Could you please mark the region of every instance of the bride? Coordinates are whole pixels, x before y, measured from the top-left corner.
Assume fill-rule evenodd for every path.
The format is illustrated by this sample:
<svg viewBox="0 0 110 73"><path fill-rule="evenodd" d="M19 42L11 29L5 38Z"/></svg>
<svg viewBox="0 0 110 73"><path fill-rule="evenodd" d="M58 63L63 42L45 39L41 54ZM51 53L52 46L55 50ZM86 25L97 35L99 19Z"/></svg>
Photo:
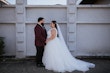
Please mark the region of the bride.
<svg viewBox="0 0 110 73"><path fill-rule="evenodd" d="M67 45L66 45L63 37L59 26L56 22L57 21L52 21L50 25L51 27L51 28L48 32L48 36L46 42L47 43L44 50L44 54L42 60L43 63L46 69L51 70L53 70L55 72L67 72L65 71L71 72L75 70L81 71L85 72L89 70L89 68L94 68L95 66L95 64L91 63L76 59L76 58L72 56L67 47Z"/></svg>

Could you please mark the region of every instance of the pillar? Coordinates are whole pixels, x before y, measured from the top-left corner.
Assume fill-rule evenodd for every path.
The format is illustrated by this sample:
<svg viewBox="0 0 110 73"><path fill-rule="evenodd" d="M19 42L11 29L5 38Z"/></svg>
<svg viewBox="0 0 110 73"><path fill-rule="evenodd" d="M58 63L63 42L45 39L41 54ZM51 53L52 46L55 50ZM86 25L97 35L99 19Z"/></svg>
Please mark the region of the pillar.
<svg viewBox="0 0 110 73"><path fill-rule="evenodd" d="M67 43L70 51L71 51L75 52L76 48L76 15L77 11L76 8L77 10L76 5L76 0L67 0Z"/></svg>
<svg viewBox="0 0 110 73"><path fill-rule="evenodd" d="M27 0L16 0L16 58L25 58L26 56L26 37L25 24L25 5L27 4Z"/></svg>

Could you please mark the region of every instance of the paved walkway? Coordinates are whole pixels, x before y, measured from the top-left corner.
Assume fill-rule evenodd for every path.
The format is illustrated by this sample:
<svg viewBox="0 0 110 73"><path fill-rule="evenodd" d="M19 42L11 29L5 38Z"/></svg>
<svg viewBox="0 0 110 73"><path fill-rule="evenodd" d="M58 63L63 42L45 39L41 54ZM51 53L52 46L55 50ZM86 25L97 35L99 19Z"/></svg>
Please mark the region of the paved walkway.
<svg viewBox="0 0 110 73"><path fill-rule="evenodd" d="M45 68L37 68L34 61L30 60L32 61L28 60L24 60L26 61L13 61L1 62L0 65L0 73L54 73L56 72L46 70ZM92 59L83 59L86 61L91 62L96 64L96 67L93 69L91 69L87 72L85 73L110 73L110 60L106 60ZM82 73L84 72L74 71L71 73ZM66 73L68 73L67 71Z"/></svg>

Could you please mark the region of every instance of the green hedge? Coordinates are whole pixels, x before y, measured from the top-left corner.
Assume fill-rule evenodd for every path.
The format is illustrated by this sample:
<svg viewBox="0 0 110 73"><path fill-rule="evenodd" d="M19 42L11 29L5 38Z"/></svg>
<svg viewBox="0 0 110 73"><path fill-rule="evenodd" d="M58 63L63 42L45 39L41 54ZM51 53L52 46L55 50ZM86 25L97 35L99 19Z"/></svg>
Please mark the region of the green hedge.
<svg viewBox="0 0 110 73"><path fill-rule="evenodd" d="M2 37L0 37L0 55L1 57L4 53L4 49L5 45L4 44L4 40L3 42L4 38Z"/></svg>

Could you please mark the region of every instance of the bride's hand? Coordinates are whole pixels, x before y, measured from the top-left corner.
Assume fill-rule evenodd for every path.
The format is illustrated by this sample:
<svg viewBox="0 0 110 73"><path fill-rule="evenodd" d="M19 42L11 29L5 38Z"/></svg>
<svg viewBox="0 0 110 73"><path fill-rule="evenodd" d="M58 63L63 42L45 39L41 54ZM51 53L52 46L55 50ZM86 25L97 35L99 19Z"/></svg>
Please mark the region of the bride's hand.
<svg viewBox="0 0 110 73"><path fill-rule="evenodd" d="M48 40L47 38L46 43L48 43L49 39Z"/></svg>

